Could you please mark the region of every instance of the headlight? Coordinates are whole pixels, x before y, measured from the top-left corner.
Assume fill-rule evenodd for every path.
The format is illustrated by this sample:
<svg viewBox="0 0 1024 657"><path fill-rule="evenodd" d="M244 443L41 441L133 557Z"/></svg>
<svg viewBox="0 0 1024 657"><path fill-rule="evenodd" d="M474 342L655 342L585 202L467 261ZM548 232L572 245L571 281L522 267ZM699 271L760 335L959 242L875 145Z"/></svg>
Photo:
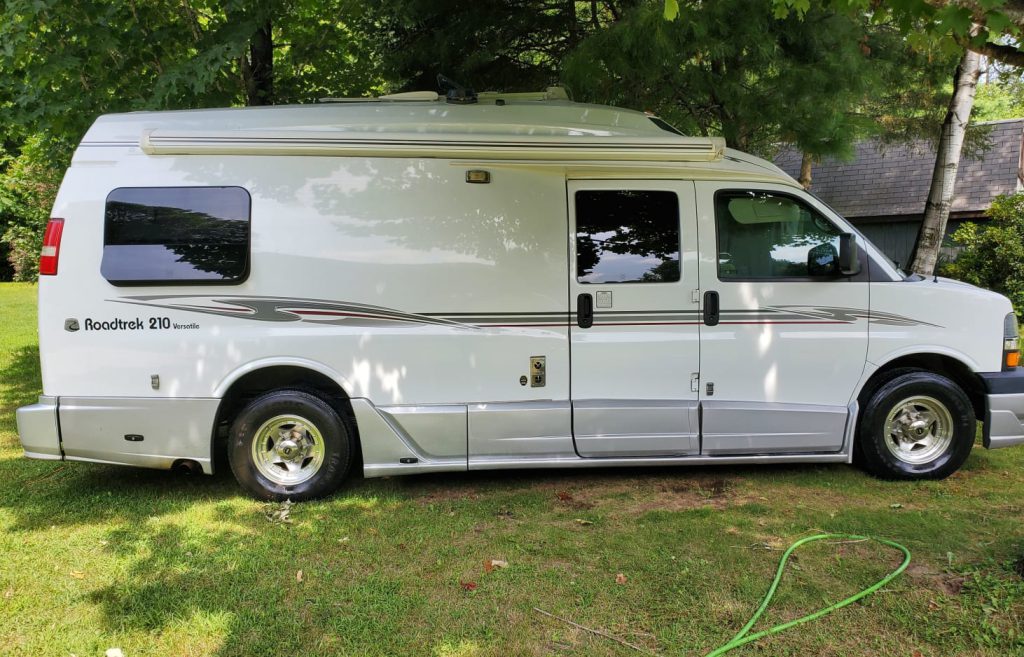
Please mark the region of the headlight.
<svg viewBox="0 0 1024 657"><path fill-rule="evenodd" d="M1002 369L1005 371L1011 370L1019 366L1020 362L1020 356L1019 343L1020 341L1016 316L1014 313L1009 313L1004 320L1003 353L1003 365Z"/></svg>

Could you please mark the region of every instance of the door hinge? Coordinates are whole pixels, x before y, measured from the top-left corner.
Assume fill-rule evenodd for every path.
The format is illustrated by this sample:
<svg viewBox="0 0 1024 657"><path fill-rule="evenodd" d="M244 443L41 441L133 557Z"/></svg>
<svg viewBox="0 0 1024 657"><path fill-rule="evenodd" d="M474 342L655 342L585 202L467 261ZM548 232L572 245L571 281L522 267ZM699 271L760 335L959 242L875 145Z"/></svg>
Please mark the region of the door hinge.
<svg viewBox="0 0 1024 657"><path fill-rule="evenodd" d="M693 289L691 295L691 303L700 303L700 289Z"/></svg>
<svg viewBox="0 0 1024 657"><path fill-rule="evenodd" d="M691 373L691 392L699 392L699 373Z"/></svg>

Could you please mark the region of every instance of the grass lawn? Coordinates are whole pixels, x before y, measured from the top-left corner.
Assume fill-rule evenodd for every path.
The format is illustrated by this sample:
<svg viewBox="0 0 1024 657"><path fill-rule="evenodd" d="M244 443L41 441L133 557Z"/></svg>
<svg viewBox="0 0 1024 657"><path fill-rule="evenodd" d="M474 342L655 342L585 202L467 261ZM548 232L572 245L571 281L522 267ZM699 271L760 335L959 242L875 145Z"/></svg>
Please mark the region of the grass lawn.
<svg viewBox="0 0 1024 657"><path fill-rule="evenodd" d="M1024 447L992 452L977 447L963 470L944 482L882 483L848 466L675 468L555 472L465 473L354 481L329 500L292 506L288 523L280 520L280 508L243 497L226 467L212 478L87 464L26 461L17 442L13 410L39 395L34 285L2 284L0 288L0 655L99 655L116 646L128 657L147 655L633 655L639 652L534 612L535 607L620 637L662 656L703 654L730 638L754 611L771 578L782 547L811 532L830 531L879 535L904 543L914 553L909 571L876 595L820 620L735 651L734 655L992 655L1024 655L1024 469ZM758 629L802 615L857 591L898 564L899 554L872 544L828 544L821 540L800 552ZM508 567L484 572L487 559L507 560Z"/></svg>

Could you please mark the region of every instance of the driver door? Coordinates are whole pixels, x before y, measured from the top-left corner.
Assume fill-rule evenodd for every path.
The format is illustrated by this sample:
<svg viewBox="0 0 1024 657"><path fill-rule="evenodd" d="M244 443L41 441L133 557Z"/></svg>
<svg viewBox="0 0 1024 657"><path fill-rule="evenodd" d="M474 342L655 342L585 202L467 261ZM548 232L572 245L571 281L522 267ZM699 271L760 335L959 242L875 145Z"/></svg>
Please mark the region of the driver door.
<svg viewBox="0 0 1024 657"><path fill-rule="evenodd" d="M853 392L865 366L868 336L869 285L866 263L862 260L859 274L843 277L838 270L839 235L843 232L824 205L795 189L777 185L742 185L720 182L696 182L700 249L699 275L704 303L718 301L717 317L702 316L700 360L702 411L702 454L710 455L838 452L842 449Z"/></svg>

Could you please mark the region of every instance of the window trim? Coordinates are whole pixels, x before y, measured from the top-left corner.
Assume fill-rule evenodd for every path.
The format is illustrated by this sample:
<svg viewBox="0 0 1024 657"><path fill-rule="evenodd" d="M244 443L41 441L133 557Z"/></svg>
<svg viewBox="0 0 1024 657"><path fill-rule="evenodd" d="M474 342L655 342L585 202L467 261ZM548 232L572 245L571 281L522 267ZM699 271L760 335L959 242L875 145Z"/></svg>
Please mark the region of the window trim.
<svg viewBox="0 0 1024 657"><path fill-rule="evenodd" d="M212 285L235 286L245 283L251 274L252 256L252 196L248 189L239 185L183 185L151 186L124 186L111 189L105 197L103 205L103 225L100 260L100 275L108 283L116 287L132 287L153 286L164 287L187 286L208 286ZM179 189L217 189L221 190L238 189L245 193L248 203L248 209L246 217L247 230L245 266L239 277L230 279L169 280L160 279L132 280L128 281L108 279L102 272L102 262L106 246L119 246L107 244L107 225L106 212L111 195L120 190L148 190L150 189L170 190Z"/></svg>
<svg viewBox="0 0 1024 657"><path fill-rule="evenodd" d="M792 193L773 189L748 187L749 188L723 188L715 190L712 203L715 234L715 268L716 280L721 283L752 283L763 282L774 283L797 282L869 282L868 274L869 260L862 244L857 245L863 247L858 249L858 260L860 264L860 272L852 276L837 275L823 276L762 277L747 277L721 278L719 267L720 263L719 256L721 252L718 216L719 199L720 195L748 193L752 192L770 194L790 199L814 211L830 224L841 234L845 232L852 232L858 239L862 239L861 235L854 231L843 231L834 220L797 195Z"/></svg>
<svg viewBox="0 0 1024 657"><path fill-rule="evenodd" d="M623 186L612 188L596 188L578 189L574 191L572 201L572 255L572 278L576 285L595 285L599 286L610 285L618 286L627 285L666 285L679 284L684 281L683 272L684 253L683 249L682 204L678 191L667 189L649 189L638 187L629 187ZM578 246L579 216L577 198L580 193L589 192L643 192L666 193L670 194L675 198L676 212L676 221L678 241L677 248L677 262L679 266L679 277L672 281L619 281L593 282L580 280L579 269L579 251Z"/></svg>

